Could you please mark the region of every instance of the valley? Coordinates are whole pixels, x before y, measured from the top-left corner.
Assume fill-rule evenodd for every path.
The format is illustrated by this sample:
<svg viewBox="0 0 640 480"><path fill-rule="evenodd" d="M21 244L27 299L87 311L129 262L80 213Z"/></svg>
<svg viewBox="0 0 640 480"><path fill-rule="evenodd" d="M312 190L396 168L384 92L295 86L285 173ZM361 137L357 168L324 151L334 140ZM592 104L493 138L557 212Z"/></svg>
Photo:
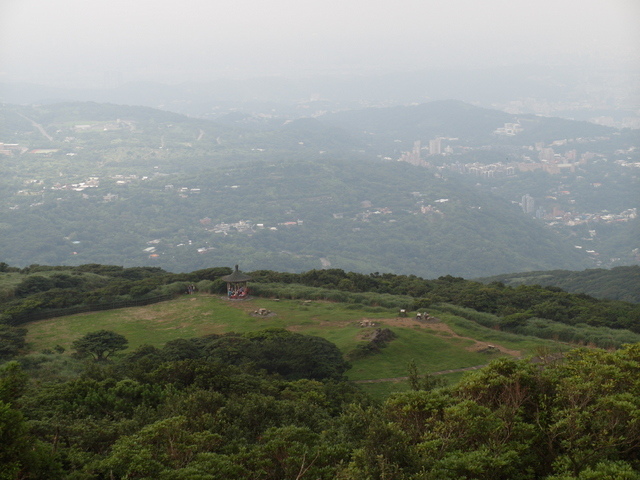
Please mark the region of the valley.
<svg viewBox="0 0 640 480"><path fill-rule="evenodd" d="M262 268L295 271L332 267L364 272L379 271L434 277L447 274L476 277L514 272L562 268L570 270L636 264L639 258L634 240L637 227L636 133L578 122L511 115L455 102L435 102L421 106L343 112L312 118L270 120L265 124L251 115L218 123L145 108L82 103L29 107L5 106L3 113L4 169L0 223L3 260L11 265L107 263L157 266L174 271L189 271L211 264L243 263L249 271ZM522 126L508 135L494 132L510 120ZM32 122L42 127L50 140Z"/></svg>

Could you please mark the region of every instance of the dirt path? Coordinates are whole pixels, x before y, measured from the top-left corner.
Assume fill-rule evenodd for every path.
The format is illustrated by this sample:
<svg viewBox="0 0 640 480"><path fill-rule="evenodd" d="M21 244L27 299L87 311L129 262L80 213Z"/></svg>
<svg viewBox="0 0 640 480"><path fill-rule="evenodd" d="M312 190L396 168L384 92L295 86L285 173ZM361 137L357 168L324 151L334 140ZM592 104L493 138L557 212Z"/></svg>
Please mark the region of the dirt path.
<svg viewBox="0 0 640 480"><path fill-rule="evenodd" d="M398 317L389 319L369 319L376 323L382 323L389 326L406 327L415 327L426 328L440 332L448 337L469 340L473 342L472 346L465 348L470 351L476 351L485 350L489 348L494 348L509 355L517 358L521 356L521 352L516 350L509 349L503 346L496 344L490 344L486 342L479 341L470 337L465 337L458 334L452 330L449 326L438 319L433 317L429 320L418 320L414 318L405 318ZM430 375L441 375L476 370L483 368L487 364L479 365L455 369L451 369L435 372L431 372ZM405 381L409 379L408 375L403 377L363 380L357 380L353 383L372 383L395 382Z"/></svg>
<svg viewBox="0 0 640 480"><path fill-rule="evenodd" d="M458 334L450 327L437 318L433 317L429 320L418 320L414 318L408 318L397 317L395 318L375 320L377 319L369 319L376 323L383 323L388 326L407 327L417 327L430 329L443 334L443 336L471 341L473 344L465 349L469 351L476 351L485 350L491 348L495 348L500 351L514 357L521 357L521 351L510 349L495 343L491 344L468 337L462 336Z"/></svg>

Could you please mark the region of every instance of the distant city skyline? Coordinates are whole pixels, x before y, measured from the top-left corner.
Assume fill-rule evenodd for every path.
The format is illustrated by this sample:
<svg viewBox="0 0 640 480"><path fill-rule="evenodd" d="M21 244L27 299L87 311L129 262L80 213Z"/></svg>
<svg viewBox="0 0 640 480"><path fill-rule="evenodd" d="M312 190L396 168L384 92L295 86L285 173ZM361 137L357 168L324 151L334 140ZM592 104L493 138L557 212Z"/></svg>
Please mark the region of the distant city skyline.
<svg viewBox="0 0 640 480"><path fill-rule="evenodd" d="M640 2L633 0L540 0L536 2L495 0L453 0L446 2L411 0L392 2L355 0L314 2L297 0L277 0L267 3L250 0L211 2L200 0L155 0L92 2L76 0L4 0L0 5L0 81L21 81L45 85L102 88L134 81L154 81L166 83L266 76L355 75L446 68L539 64L591 66L629 71L640 68Z"/></svg>

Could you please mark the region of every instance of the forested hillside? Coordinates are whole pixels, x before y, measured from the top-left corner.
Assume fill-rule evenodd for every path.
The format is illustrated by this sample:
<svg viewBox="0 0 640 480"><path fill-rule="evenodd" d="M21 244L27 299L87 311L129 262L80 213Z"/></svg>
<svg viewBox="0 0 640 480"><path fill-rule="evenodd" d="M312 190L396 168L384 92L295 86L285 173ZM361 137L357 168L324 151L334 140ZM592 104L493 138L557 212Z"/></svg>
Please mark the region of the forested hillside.
<svg viewBox="0 0 640 480"><path fill-rule="evenodd" d="M195 271L205 265L242 263L247 270L268 269L297 272L327 267L362 272L387 272L434 277L445 275L479 277L517 271L572 270L637 262L634 240L638 222L633 195L636 177L626 174L633 154L633 133L544 118L522 119L522 136L504 138L492 132L512 119L503 113L454 102L434 102L429 104L295 119L235 112L212 122L148 108L84 103L32 106L1 106L0 141L5 143L0 191L0 261L22 267L32 264L77 265L92 263L158 267L175 272ZM534 146L519 145L526 140L548 145L550 131L559 136L594 135L598 137L560 140L560 148L592 160L579 162L574 177L526 171L516 175L514 169L482 172L478 165L500 162L508 156L536 155ZM459 134L448 154L430 155L427 167L396 161L411 149L414 141ZM529 191L539 206L541 219L523 211L521 199ZM610 161L591 149L613 152Z"/></svg>
<svg viewBox="0 0 640 480"><path fill-rule="evenodd" d="M640 266L629 266L627 267L615 267L611 269L590 269L582 271L571 271L559 270L510 274L478 279L482 283L501 282L511 286L530 285L555 286L572 293L584 293L596 297L640 303Z"/></svg>
<svg viewBox="0 0 640 480"><path fill-rule="evenodd" d="M174 271L190 271L207 264L233 264L241 260L247 269L267 268L299 271L328 266L358 271L375 271L436 276L450 274L471 277L503 272L548 269L559 267L577 269L591 265L588 256L562 241L560 237L525 216L515 206L493 196L469 190L455 180L443 181L424 169L396 163L321 160L280 162L276 164L258 163L202 170L197 174L128 179L100 179L100 185L83 193L72 191L44 191L44 201L32 207L33 197L19 197L21 208L0 210L0 224L4 229L0 244L4 261L13 265L106 263L157 266Z"/></svg>
<svg viewBox="0 0 640 480"><path fill-rule="evenodd" d="M311 337L274 330L243 336L215 336L167 343L163 348L143 347L112 360L79 362L57 352L19 363L15 361L0 365L0 425L3 438L1 454L3 479L198 479L202 480L259 478L277 480L292 478L359 480L363 478L408 480L461 478L574 480L588 478L637 479L640 468L639 344L611 352L594 349L574 350L561 361L547 356L537 365L524 360L498 360L452 387L438 387L432 378L412 373L410 392L394 394L381 404L370 401L356 386L340 379L345 364L335 356L335 346ZM76 356L83 357L93 349L90 342L110 334L98 331L76 341ZM312 375L310 365L326 367Z"/></svg>
<svg viewBox="0 0 640 480"><path fill-rule="evenodd" d="M382 140L402 139L408 143L418 139L425 142L437 137L454 137L468 145L500 143L520 145L525 142L545 141L549 142L559 138L570 138L576 136L603 136L614 132L611 128L584 122L576 122L560 119L552 119L527 115L513 115L500 111L476 107L459 101L448 100L427 103L419 105L353 110L328 114L320 118L330 124L339 126L355 134L367 133L369 141L382 144ZM510 122L521 122L525 130L519 135L496 139L494 133L495 127Z"/></svg>

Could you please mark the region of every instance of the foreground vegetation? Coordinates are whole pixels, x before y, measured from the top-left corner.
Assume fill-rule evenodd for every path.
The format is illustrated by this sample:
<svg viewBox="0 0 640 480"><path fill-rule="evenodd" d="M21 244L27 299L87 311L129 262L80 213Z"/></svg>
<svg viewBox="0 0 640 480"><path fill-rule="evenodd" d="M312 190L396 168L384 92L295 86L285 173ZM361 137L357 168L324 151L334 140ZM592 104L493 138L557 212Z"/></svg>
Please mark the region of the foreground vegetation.
<svg viewBox="0 0 640 480"><path fill-rule="evenodd" d="M6 363L0 370L0 417L2 478L10 479L239 479L254 478L280 480L284 478L335 479L535 479L560 480L601 478L640 479L640 344L613 351L576 349L559 362L548 356L539 364L503 358L467 376L454 387L441 387L415 373L408 392L394 394L381 404L372 403L353 385L340 380L345 366L335 347L323 340L275 329L253 334L209 337L169 342L161 349L145 345L114 361L80 363L55 354L26 366L28 374L15 362Z"/></svg>
<svg viewBox="0 0 640 480"><path fill-rule="evenodd" d="M121 479L363 479L534 479L539 480L640 479L640 337L623 326L637 330L638 305L566 293L556 288L477 283L450 276L432 280L385 274L362 275L332 269L295 274L266 271L252 272L251 300L231 302L224 298L226 267L175 275L156 268L127 268L99 265L18 269L3 265L1 275L0 370L0 479L104 480ZM574 350L556 341L565 339L593 347ZM370 379L403 379L402 383L360 383ZM416 319L416 312L427 312L430 318ZM451 372L449 381L436 373ZM610 351L593 348L598 343ZM464 367L478 368L465 374Z"/></svg>

